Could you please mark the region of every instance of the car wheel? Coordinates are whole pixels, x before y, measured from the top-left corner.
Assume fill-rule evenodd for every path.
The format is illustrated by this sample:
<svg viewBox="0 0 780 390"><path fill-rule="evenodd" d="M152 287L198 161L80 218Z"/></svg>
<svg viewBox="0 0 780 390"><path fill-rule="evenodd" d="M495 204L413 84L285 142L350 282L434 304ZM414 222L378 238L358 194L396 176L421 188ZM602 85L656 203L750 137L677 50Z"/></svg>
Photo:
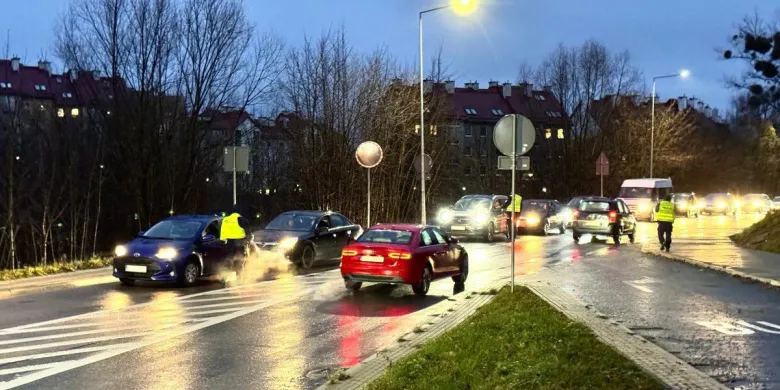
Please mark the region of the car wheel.
<svg viewBox="0 0 780 390"><path fill-rule="evenodd" d="M545 219L542 231L543 235L545 236L549 235L550 223L548 219Z"/></svg>
<svg viewBox="0 0 780 390"><path fill-rule="evenodd" d="M316 251L311 244L308 244L303 246L300 256L299 262L300 266L304 269L310 269L314 264L316 256Z"/></svg>
<svg viewBox="0 0 780 390"><path fill-rule="evenodd" d="M362 286L362 282L357 282L346 280L345 281L345 286L348 290L355 291L359 291Z"/></svg>
<svg viewBox="0 0 780 390"><path fill-rule="evenodd" d="M466 256L462 256L463 258L461 261L459 273L458 275L452 277L453 282L457 284L464 284L467 278L468 274L468 268L469 266L468 261L468 257Z"/></svg>
<svg viewBox="0 0 780 390"><path fill-rule="evenodd" d="M426 266L423 271L420 279L417 284L413 285L412 288L414 293L419 296L424 296L428 293L432 279L432 273L430 267Z"/></svg>
<svg viewBox="0 0 780 390"><path fill-rule="evenodd" d="M199 274L199 267L194 261L190 261L186 264L182 273L179 278L179 284L184 287L188 287L193 285L196 281Z"/></svg>
<svg viewBox="0 0 780 390"><path fill-rule="evenodd" d="M127 286L134 286L135 284L135 280L131 279L130 279L123 278L119 279L121 284Z"/></svg>
<svg viewBox="0 0 780 390"><path fill-rule="evenodd" d="M494 233L495 228L493 223L491 222L486 229L485 236L484 238L486 242L492 242L494 239L493 235Z"/></svg>

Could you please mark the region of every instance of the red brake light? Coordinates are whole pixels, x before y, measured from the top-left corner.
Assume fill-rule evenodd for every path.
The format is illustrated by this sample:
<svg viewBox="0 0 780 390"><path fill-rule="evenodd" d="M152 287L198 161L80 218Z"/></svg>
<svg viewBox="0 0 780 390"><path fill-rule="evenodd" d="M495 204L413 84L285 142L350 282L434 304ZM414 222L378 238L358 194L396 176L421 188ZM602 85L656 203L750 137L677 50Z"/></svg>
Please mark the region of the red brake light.
<svg viewBox="0 0 780 390"><path fill-rule="evenodd" d="M392 259L397 259L406 260L411 259L411 254L407 252L389 252L388 257Z"/></svg>
<svg viewBox="0 0 780 390"><path fill-rule="evenodd" d="M617 212L615 211L610 211L608 215L609 217L609 222L612 223L616 222L617 216Z"/></svg>
<svg viewBox="0 0 780 390"><path fill-rule="evenodd" d="M579 215L579 211L576 210L572 212L572 219L575 220L577 219Z"/></svg>
<svg viewBox="0 0 780 390"><path fill-rule="evenodd" d="M356 256L357 255L357 251L353 249L343 249L342 252L342 257Z"/></svg>

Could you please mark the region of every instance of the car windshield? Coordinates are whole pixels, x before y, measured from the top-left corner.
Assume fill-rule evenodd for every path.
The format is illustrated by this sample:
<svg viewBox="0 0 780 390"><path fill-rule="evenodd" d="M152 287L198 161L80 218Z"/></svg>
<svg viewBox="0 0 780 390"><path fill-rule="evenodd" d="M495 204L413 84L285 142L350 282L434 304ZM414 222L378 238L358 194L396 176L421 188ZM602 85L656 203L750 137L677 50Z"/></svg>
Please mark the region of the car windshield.
<svg viewBox="0 0 780 390"><path fill-rule="evenodd" d="M166 220L158 223L146 231L143 235L144 238L166 239L190 239L196 237L200 232L203 225L201 222L196 221L174 220Z"/></svg>
<svg viewBox="0 0 780 390"><path fill-rule="evenodd" d="M780 202L780 196L778 196L774 198L773 201L776 202Z"/></svg>
<svg viewBox="0 0 780 390"><path fill-rule="evenodd" d="M606 201L584 201L580 203L579 208L580 211L589 212L605 212L609 211L610 207L610 202Z"/></svg>
<svg viewBox="0 0 780 390"><path fill-rule="evenodd" d="M716 193L712 194L708 194L705 198L706 200L711 201L718 199L724 199L728 197L728 195L723 193Z"/></svg>
<svg viewBox="0 0 780 390"><path fill-rule="evenodd" d="M265 230L279 230L302 231L310 231L313 227L319 217L317 215L309 214L295 213L288 212L279 215L266 225Z"/></svg>
<svg viewBox="0 0 780 390"><path fill-rule="evenodd" d="M567 207L572 208L576 208L578 207L580 203L584 198L580 198L576 197L569 201L569 202L567 205Z"/></svg>
<svg viewBox="0 0 780 390"><path fill-rule="evenodd" d="M548 209L549 205L547 202L531 201L522 201L521 215L525 215L529 213L546 213Z"/></svg>
<svg viewBox="0 0 780 390"><path fill-rule="evenodd" d="M654 188L634 187L621 187L619 197L624 198L650 198L654 197L655 193L656 192Z"/></svg>
<svg viewBox="0 0 780 390"><path fill-rule="evenodd" d="M675 194L672 196L673 202L687 201L690 199L690 195L686 194Z"/></svg>
<svg viewBox="0 0 780 390"><path fill-rule="evenodd" d="M382 229L374 229L366 231L356 241L363 243L376 243L395 244L406 245L410 243L412 238L412 232L400 230Z"/></svg>
<svg viewBox="0 0 780 390"><path fill-rule="evenodd" d="M491 199L487 198L462 198L457 201L453 207L453 210L458 211L486 211L490 209Z"/></svg>

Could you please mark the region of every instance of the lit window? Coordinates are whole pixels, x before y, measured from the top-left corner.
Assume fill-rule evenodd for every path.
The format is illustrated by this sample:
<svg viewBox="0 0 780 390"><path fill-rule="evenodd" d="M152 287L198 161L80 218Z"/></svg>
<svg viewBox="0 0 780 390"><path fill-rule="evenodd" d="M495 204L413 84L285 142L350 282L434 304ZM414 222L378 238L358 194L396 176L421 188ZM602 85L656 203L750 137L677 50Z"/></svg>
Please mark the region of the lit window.
<svg viewBox="0 0 780 390"><path fill-rule="evenodd" d="M551 138L551 129L546 129L545 132L545 138L547 139Z"/></svg>
<svg viewBox="0 0 780 390"><path fill-rule="evenodd" d="M420 125L415 125L415 134L419 134L420 129Z"/></svg>
<svg viewBox="0 0 780 390"><path fill-rule="evenodd" d="M35 85L35 89L39 91L46 91L47 89L45 85Z"/></svg>
<svg viewBox="0 0 780 390"><path fill-rule="evenodd" d="M106 113L107 115L111 115L111 111L107 111Z"/></svg>
<svg viewBox="0 0 780 390"><path fill-rule="evenodd" d="M558 129L557 132L557 138L560 139L564 139L564 130L562 129Z"/></svg>
<svg viewBox="0 0 780 390"><path fill-rule="evenodd" d="M430 127L430 132L432 136L437 136L438 134L438 127L434 125Z"/></svg>
<svg viewBox="0 0 780 390"><path fill-rule="evenodd" d="M464 111L465 111L467 115L476 115L477 113L477 111L475 109L471 108L465 108Z"/></svg>
<svg viewBox="0 0 780 390"><path fill-rule="evenodd" d="M63 108L58 108L57 111L57 116L61 118L65 116L65 112Z"/></svg>
<svg viewBox="0 0 780 390"><path fill-rule="evenodd" d="M66 92L61 95L65 98L72 98L72 94L68 92Z"/></svg>
<svg viewBox="0 0 780 390"><path fill-rule="evenodd" d="M12 83L8 82L7 84L6 82L6 86L7 88L11 88L13 87Z"/></svg>
<svg viewBox="0 0 780 390"><path fill-rule="evenodd" d="M492 113L497 116L503 116L504 114L504 112L500 109L492 109Z"/></svg>
<svg viewBox="0 0 780 390"><path fill-rule="evenodd" d="M535 96L537 100L543 101L547 99L543 96L545 95L537 94Z"/></svg>
<svg viewBox="0 0 780 390"><path fill-rule="evenodd" d="M44 111L43 110L45 109L45 107L42 103L40 106L40 110Z"/></svg>
<svg viewBox="0 0 780 390"><path fill-rule="evenodd" d="M79 116L79 109L77 108L72 108L71 111L71 115L72 117L76 117Z"/></svg>
<svg viewBox="0 0 780 390"><path fill-rule="evenodd" d="M0 82L0 88L6 88L6 83L2 82Z"/></svg>

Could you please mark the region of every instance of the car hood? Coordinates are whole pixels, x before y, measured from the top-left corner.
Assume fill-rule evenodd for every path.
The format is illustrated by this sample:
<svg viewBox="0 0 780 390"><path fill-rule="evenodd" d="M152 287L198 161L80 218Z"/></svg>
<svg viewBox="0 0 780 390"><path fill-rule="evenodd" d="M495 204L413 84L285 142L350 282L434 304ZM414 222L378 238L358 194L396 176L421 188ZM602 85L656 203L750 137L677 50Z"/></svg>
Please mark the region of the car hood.
<svg viewBox="0 0 780 390"><path fill-rule="evenodd" d="M298 231L282 230L261 230L253 233L255 242L266 243L276 243L280 241L285 238L292 237L298 237L299 239L306 236L310 234L309 232Z"/></svg>
<svg viewBox="0 0 780 390"><path fill-rule="evenodd" d="M452 216L455 217L468 217L480 214L487 214L489 213L488 209L481 212L480 211L472 210L454 210L450 210Z"/></svg>
<svg viewBox="0 0 780 390"><path fill-rule="evenodd" d="M172 247L181 252L181 251L189 249L193 244L193 240L172 240L145 238L140 237L134 239L126 244L124 245L127 249L128 256L137 256L150 257L157 253L161 248L168 247Z"/></svg>

